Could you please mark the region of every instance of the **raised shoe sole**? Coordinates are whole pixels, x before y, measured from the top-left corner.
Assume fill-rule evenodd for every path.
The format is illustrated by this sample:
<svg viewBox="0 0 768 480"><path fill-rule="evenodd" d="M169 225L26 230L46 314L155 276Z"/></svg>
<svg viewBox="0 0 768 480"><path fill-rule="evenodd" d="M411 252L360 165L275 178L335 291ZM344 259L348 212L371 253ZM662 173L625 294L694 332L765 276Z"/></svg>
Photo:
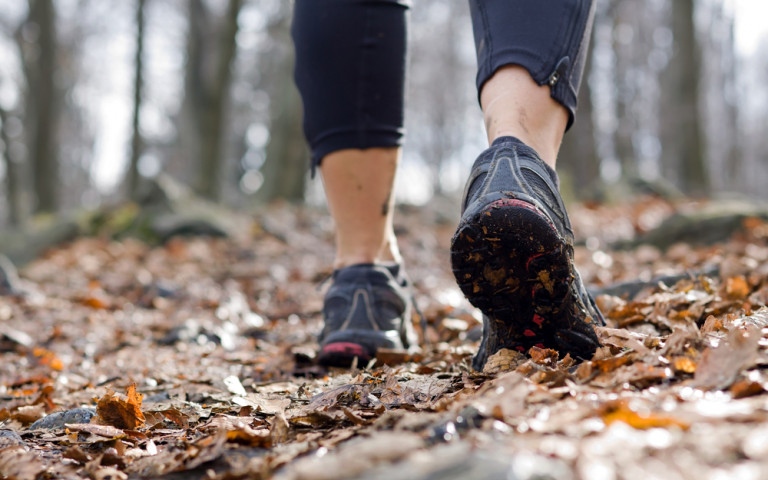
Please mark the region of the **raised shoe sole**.
<svg viewBox="0 0 768 480"><path fill-rule="evenodd" d="M519 199L506 197L497 192L475 202L466 213L452 241L451 254L452 269L458 284L469 301L488 317L488 322L483 355L487 357L502 348L526 352L533 346L557 349L563 357L568 352L572 357L590 359L599 344L590 318L585 316L572 289L574 274L568 247L546 215L534 203Z"/></svg>

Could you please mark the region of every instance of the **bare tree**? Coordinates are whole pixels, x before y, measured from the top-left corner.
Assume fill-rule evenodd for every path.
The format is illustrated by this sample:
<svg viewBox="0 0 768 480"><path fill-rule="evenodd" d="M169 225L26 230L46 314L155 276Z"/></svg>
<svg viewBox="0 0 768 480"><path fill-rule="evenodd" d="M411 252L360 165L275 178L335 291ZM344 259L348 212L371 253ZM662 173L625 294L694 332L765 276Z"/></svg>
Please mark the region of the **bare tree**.
<svg viewBox="0 0 768 480"><path fill-rule="evenodd" d="M704 155L701 115L699 108L699 82L701 74L700 50L697 40L694 18L694 0L676 0L670 3L672 28L674 42L672 57L661 77L662 95L660 120L661 124L662 167L667 175L675 179L684 193L692 195L702 195L709 192L710 182Z"/></svg>
<svg viewBox="0 0 768 480"><path fill-rule="evenodd" d="M574 196L579 199L588 199L594 197L595 183L599 181L600 175L600 160L598 155L594 128L592 97L588 80L591 68L592 47L594 43L590 41L590 52L587 57L584 72L584 76L578 98L578 113L570 131L566 134L558 156L559 160L558 165L559 171L566 173L566 177L570 179Z"/></svg>
<svg viewBox="0 0 768 480"><path fill-rule="evenodd" d="M144 69L143 56L145 37L145 6L146 0L137 0L136 7L136 48L134 58L134 89L132 123L131 155L129 163L128 178L128 192L131 197L135 197L139 185L140 177L138 166L143 146L143 141L140 130L140 119L142 99Z"/></svg>
<svg viewBox="0 0 768 480"><path fill-rule="evenodd" d="M36 198L35 212L55 212L58 208L59 168L57 154L57 137L62 97L56 83L57 47L55 10L51 0L29 0L29 11L16 36L20 51L26 81L25 104L25 128L27 143L32 169L34 190Z"/></svg>
<svg viewBox="0 0 768 480"><path fill-rule="evenodd" d="M181 121L183 155L189 164L196 165L198 174L194 181L196 190L206 197L215 200L219 198L225 141L224 121L231 81L231 66L236 53L237 20L243 0L229 0L225 14L217 26L215 17L202 0L189 0L189 28L187 40L187 62L185 74L185 97Z"/></svg>
<svg viewBox="0 0 768 480"><path fill-rule="evenodd" d="M3 154L5 169L6 197L8 209L8 220L11 225L16 226L20 225L23 220L23 216L22 201L20 195L20 174L17 167L19 162L13 155L12 141L8 132L9 114L0 106L0 139L3 145Z"/></svg>
<svg viewBox="0 0 768 480"><path fill-rule="evenodd" d="M302 110L301 99L292 78L294 55L289 29L291 17L290 5L283 1L268 27L272 44L269 47L270 59L264 59L264 75L270 77L267 88L270 94L269 128L270 136L266 148L266 157L260 171L264 180L256 195L257 202L268 203L277 199L299 202L303 200L309 163L301 126Z"/></svg>

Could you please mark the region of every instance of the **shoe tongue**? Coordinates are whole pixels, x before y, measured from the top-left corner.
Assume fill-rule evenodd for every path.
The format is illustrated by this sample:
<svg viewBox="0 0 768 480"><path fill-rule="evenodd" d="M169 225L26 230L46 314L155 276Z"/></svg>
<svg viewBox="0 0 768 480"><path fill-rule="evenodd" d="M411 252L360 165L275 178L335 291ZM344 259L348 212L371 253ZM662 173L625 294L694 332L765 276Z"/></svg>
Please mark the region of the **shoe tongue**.
<svg viewBox="0 0 768 480"><path fill-rule="evenodd" d="M546 170L555 186L559 190L560 187L559 178L555 170L540 158L537 152L526 144L517 138L512 136L503 136L495 139L487 151L480 155L476 164L480 162L480 158L486 158L489 163L493 157L491 153L492 150L499 145L511 143L515 145L518 153L524 156L535 160ZM475 181L476 187L474 185L470 187L470 191L474 190L482 184L482 181ZM484 178L483 174L478 180ZM484 154L488 151L489 155Z"/></svg>
<svg viewBox="0 0 768 480"><path fill-rule="evenodd" d="M497 138L493 141L491 145L492 147L503 143L514 143L520 145L525 145L523 142L515 137L511 136L503 136Z"/></svg>

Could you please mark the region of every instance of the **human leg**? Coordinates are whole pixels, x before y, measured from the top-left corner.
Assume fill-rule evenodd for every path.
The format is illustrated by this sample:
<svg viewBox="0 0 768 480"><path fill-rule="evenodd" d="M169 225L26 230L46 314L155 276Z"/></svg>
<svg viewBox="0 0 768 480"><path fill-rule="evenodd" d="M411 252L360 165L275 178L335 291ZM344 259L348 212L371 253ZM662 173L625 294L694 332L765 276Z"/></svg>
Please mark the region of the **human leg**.
<svg viewBox="0 0 768 480"><path fill-rule="evenodd" d="M296 51L296 78L304 103L304 129L312 151L313 168L320 167L331 214L335 223L337 251L334 265L338 268L358 263L372 263L400 260L392 227L393 186L403 132L403 107L407 24L407 3L390 0L368 1L352 0L300 0L296 2L292 29Z"/></svg>
<svg viewBox="0 0 768 480"><path fill-rule="evenodd" d="M321 169L328 205L335 224L336 250L335 269L361 263L400 263L401 259L393 228L393 215L394 199L393 192L396 170L400 157L400 148L394 147L385 148L347 149L330 153L324 158Z"/></svg>
<svg viewBox="0 0 768 480"><path fill-rule="evenodd" d="M538 2L534 0L511 2L500 0L471 0L471 7L478 58L478 88L491 146L477 158L466 188L461 222L452 242L452 266L458 282L467 298L485 314L483 341L473 365L480 370L489 356L503 347L524 352L533 346L555 348L574 357L589 358L599 344L593 326L602 322L602 317L587 293L573 265L573 236L568 218L558 191L558 178L553 168L564 130L572 123L593 9L589 1Z"/></svg>
<svg viewBox="0 0 768 480"><path fill-rule="evenodd" d="M321 337L320 361L329 364L348 364L355 357L367 362L378 348L402 348L414 345L410 317L409 284L400 265L401 261L392 226L393 187L403 133L403 108L407 14L407 3L394 0L297 0L294 9L293 37L296 50L296 79L304 104L304 128L312 153L313 169L319 167L335 228L337 246L333 282L326 296L323 313L325 324Z"/></svg>
<svg viewBox="0 0 768 480"><path fill-rule="evenodd" d="M515 137L535 150L550 167L555 168L557 154L564 135L568 119L567 110L550 96L549 85L537 85L526 69L518 65L505 65L496 71L490 79L483 86L480 97L489 145L498 138L505 136Z"/></svg>

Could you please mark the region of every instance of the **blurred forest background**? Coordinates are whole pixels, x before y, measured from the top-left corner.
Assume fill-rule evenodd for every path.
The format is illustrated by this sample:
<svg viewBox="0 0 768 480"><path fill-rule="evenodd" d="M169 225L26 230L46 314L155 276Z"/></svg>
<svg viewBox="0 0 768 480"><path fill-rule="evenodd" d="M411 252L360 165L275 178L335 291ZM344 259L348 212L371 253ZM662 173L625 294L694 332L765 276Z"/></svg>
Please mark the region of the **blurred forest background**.
<svg viewBox="0 0 768 480"><path fill-rule="evenodd" d="M199 195L235 208L248 209L277 199L320 202L319 181L308 182L308 156L301 131L301 103L292 81L291 1L279 0L0 0L0 227L21 226L36 214L62 212L135 198L143 182L163 172L194 189ZM590 57L581 94L579 117L560 154L560 170L569 198L598 200L637 182L698 197L733 192L768 199L768 121L768 44L758 27L766 12L762 0L723 1L707 0L598 0ZM398 185L400 201L422 205L435 195L458 196L471 161L486 144L474 87L475 59L468 8L465 1L415 0L412 6L405 157Z"/></svg>

